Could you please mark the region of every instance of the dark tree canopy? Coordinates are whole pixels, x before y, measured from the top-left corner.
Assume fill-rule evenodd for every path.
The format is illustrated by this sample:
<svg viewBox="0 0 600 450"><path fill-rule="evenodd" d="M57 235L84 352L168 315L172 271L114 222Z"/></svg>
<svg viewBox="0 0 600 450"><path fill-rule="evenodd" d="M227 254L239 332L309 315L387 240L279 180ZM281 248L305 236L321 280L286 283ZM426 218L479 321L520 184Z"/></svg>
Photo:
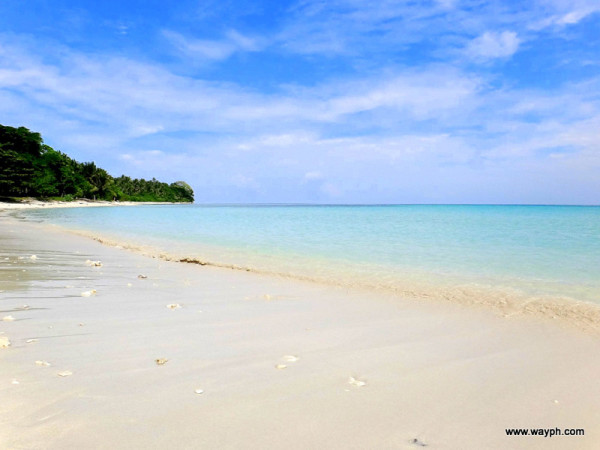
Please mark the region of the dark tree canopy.
<svg viewBox="0 0 600 450"><path fill-rule="evenodd" d="M156 180L132 179L123 175L115 179L103 169L96 166L94 162L79 163L63 153L43 144L42 136L23 127L16 128L0 125L0 196L55 198L69 199L80 198L107 200L173 202L193 202L194 198L193 190L187 183L180 181L169 184Z"/></svg>

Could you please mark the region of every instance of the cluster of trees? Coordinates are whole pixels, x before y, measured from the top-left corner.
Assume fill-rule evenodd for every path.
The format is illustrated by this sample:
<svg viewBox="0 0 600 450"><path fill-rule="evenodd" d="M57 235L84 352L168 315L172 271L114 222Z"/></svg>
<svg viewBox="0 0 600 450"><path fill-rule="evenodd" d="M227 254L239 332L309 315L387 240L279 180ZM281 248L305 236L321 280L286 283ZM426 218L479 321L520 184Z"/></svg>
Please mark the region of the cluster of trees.
<svg viewBox="0 0 600 450"><path fill-rule="evenodd" d="M41 135L24 127L17 128L0 125L0 196L31 197L72 199L81 198L104 200L175 202L193 202L194 198L192 187L182 181L169 184L156 180L132 179L125 176L114 178L103 169L96 166L93 162L81 163L43 143Z"/></svg>

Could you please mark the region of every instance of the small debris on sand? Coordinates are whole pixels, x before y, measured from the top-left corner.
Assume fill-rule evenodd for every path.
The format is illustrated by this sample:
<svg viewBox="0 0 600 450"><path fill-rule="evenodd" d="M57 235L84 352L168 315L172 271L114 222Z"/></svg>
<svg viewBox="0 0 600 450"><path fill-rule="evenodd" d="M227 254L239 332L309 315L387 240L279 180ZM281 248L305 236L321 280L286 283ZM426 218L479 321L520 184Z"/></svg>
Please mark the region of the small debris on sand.
<svg viewBox="0 0 600 450"><path fill-rule="evenodd" d="M96 294L98 292L95 290L91 290L89 291L85 291L81 293L81 296L84 297L90 297Z"/></svg>
<svg viewBox="0 0 600 450"><path fill-rule="evenodd" d="M100 261L93 261L88 259L85 263L87 266L96 267L102 267L102 262Z"/></svg>
<svg viewBox="0 0 600 450"><path fill-rule="evenodd" d="M349 376L348 383L350 384L357 387L362 387L366 385L366 382L362 380L360 380L356 378L351 376L350 378Z"/></svg>
<svg viewBox="0 0 600 450"><path fill-rule="evenodd" d="M172 303L174 304L169 304L165 306L168 308L173 310L175 309L179 309L183 307L181 305L177 303Z"/></svg>
<svg viewBox="0 0 600 450"><path fill-rule="evenodd" d="M61 377L67 377L73 374L72 373L71 371L61 371L60 373L59 371L57 375Z"/></svg>
<svg viewBox="0 0 600 450"><path fill-rule="evenodd" d="M145 275L140 274L139 276L138 274L138 279L145 279L149 278Z"/></svg>
<svg viewBox="0 0 600 450"><path fill-rule="evenodd" d="M32 338L34 339L28 339L24 342L29 343L33 343L38 342L38 339Z"/></svg>
<svg viewBox="0 0 600 450"><path fill-rule="evenodd" d="M299 360L299 357L298 357L294 355L285 355L281 358L285 361L288 362L295 362Z"/></svg>
<svg viewBox="0 0 600 450"><path fill-rule="evenodd" d="M287 365L283 364L279 364L275 366L276 369L281 370L287 368Z"/></svg>
<svg viewBox="0 0 600 450"><path fill-rule="evenodd" d="M49 362L41 360L36 360L35 363L36 365L41 366L48 367L52 365Z"/></svg>
<svg viewBox="0 0 600 450"><path fill-rule="evenodd" d="M415 438L410 441L411 444L423 447L427 446L427 444L423 442L416 438Z"/></svg>
<svg viewBox="0 0 600 450"><path fill-rule="evenodd" d="M127 283L127 287L132 287L132 283Z"/></svg>
<svg viewBox="0 0 600 450"><path fill-rule="evenodd" d="M22 305L22 306L15 308L18 310L26 310L30 309L30 306L28 305Z"/></svg>
<svg viewBox="0 0 600 450"><path fill-rule="evenodd" d="M38 257L35 255L31 255L30 258L32 260L37 260Z"/></svg>
<svg viewBox="0 0 600 450"><path fill-rule="evenodd" d="M11 344L10 340L5 336L0 336L0 348L7 348L12 345Z"/></svg>
<svg viewBox="0 0 600 450"><path fill-rule="evenodd" d="M163 358L159 358L155 360L155 363L158 365L163 365L168 362L168 359Z"/></svg>
<svg viewBox="0 0 600 450"><path fill-rule="evenodd" d="M195 389L195 391L193 391L197 394L200 394L204 393L204 390L200 389Z"/></svg>
<svg viewBox="0 0 600 450"><path fill-rule="evenodd" d="M8 322L13 321L16 319L11 315L7 315L9 316L4 316L2 319L2 321Z"/></svg>
<svg viewBox="0 0 600 450"><path fill-rule="evenodd" d="M14 379L12 379L11 384L16 385L20 384L18 380Z"/></svg>

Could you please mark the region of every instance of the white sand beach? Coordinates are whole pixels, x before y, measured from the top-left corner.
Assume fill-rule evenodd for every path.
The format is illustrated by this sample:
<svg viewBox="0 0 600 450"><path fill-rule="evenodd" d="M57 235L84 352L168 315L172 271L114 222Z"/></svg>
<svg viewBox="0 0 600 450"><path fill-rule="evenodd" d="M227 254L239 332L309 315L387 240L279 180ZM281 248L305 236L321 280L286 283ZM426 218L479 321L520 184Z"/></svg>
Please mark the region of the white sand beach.
<svg viewBox="0 0 600 450"><path fill-rule="evenodd" d="M7 449L397 449L600 449L600 357L600 336L532 317L501 318L489 311L440 302L401 299L381 293L343 290L311 283L227 269L163 261L103 245L90 239L2 217L0 223L0 319L0 396L0 448ZM505 428L557 428L585 429L585 436L506 436Z"/></svg>
<svg viewBox="0 0 600 450"><path fill-rule="evenodd" d="M118 201L111 201L81 199L70 201L57 201L47 200L47 201L31 198L16 202L0 202L0 210L17 210L43 208L69 208L92 207L115 206L138 206L141 204L151 205L174 204L166 202L148 202Z"/></svg>

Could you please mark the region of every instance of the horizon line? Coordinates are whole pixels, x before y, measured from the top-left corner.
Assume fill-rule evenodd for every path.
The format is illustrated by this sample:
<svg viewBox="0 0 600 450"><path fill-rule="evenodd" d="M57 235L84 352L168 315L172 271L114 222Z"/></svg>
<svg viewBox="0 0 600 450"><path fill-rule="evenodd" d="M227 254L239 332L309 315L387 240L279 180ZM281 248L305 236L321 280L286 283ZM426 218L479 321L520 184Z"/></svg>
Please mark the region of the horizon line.
<svg viewBox="0 0 600 450"><path fill-rule="evenodd" d="M201 206L541 206L539 207L548 206L583 207L599 207L600 203L596 204L588 204L564 203L560 204L544 203L323 203L293 202L250 202L246 203L240 202L214 202L208 203L194 202L190 204Z"/></svg>

